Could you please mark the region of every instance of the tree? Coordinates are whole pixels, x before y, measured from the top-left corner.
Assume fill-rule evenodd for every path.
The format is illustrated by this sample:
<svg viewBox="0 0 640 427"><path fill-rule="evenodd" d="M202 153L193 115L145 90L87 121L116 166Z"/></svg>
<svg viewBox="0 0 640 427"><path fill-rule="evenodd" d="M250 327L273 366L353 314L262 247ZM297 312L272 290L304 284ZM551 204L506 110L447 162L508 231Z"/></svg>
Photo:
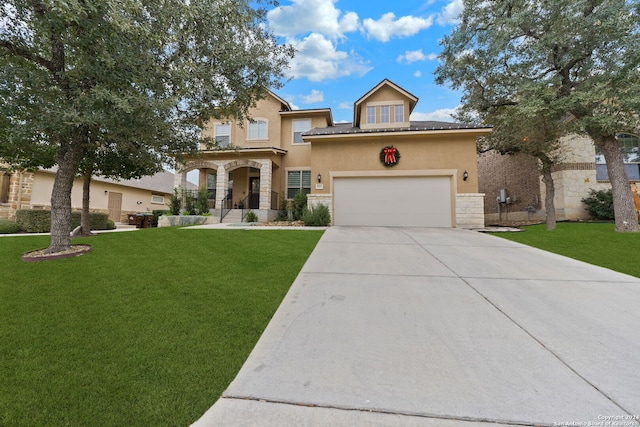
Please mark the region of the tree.
<svg viewBox="0 0 640 427"><path fill-rule="evenodd" d="M51 198L52 215L50 252L65 251L70 245L71 188L82 162L106 142L113 144L115 153L129 153L134 162L142 152L151 152L161 161L171 162L182 153L198 149L199 128L209 117L234 116L242 120L251 106L271 87L281 87L282 73L293 53L291 47L279 45L264 24L265 10L261 3L242 0L172 0L139 2L130 0L8 0L0 10L0 156L11 162L42 166L52 161L58 166Z"/></svg>
<svg viewBox="0 0 640 427"><path fill-rule="evenodd" d="M438 84L450 83L454 89L463 89L463 105L468 110L487 113L503 107L519 105L523 100L519 95L524 91L554 94L544 99L554 111L561 110L571 115L571 130L588 135L604 154L613 190L617 231L638 231L638 222L616 135L622 132L632 132L640 128L640 52L636 47L640 41L640 5L623 0L501 0L488 2L480 0L465 0L460 25L442 43L441 63L435 72ZM534 119L540 111L532 109L529 116Z"/></svg>
<svg viewBox="0 0 640 427"><path fill-rule="evenodd" d="M549 108L553 104L548 102L544 94L534 94L522 91L519 97L522 101L514 105L503 106L489 110L482 115L482 121L494 124L492 133L480 140L479 145L480 151L496 150L503 154L510 152L520 152L536 158L545 184L546 216L546 230L554 230L556 226L556 218L554 202L555 194L555 188L552 173L552 167L560 162L561 158L559 138L567 132L566 123L562 118L562 111L555 111Z"/></svg>

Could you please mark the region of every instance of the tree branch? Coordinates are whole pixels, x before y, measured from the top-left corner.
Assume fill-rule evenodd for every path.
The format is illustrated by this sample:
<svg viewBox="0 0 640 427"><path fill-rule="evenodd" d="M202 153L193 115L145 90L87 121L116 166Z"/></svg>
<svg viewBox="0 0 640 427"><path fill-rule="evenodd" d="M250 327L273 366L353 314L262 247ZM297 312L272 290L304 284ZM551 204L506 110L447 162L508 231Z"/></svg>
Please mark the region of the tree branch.
<svg viewBox="0 0 640 427"><path fill-rule="evenodd" d="M53 62L36 54L9 41L0 39L0 47L4 47L6 49L12 54L23 58L31 62L41 66L54 73L56 70Z"/></svg>

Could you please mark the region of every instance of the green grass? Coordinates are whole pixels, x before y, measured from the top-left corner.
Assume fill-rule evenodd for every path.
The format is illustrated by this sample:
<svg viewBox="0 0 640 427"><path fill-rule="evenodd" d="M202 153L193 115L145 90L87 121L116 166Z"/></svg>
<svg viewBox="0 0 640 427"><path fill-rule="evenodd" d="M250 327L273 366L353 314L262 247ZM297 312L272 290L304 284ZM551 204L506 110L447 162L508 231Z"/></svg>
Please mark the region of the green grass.
<svg viewBox="0 0 640 427"><path fill-rule="evenodd" d="M216 400L236 375L321 235L321 231L191 230L162 228L123 233L109 233L73 241L92 244L93 251L80 257L33 263L22 263L20 256L23 252L48 246L48 236L0 237L0 426L187 426L201 416Z"/></svg>
<svg viewBox="0 0 640 427"><path fill-rule="evenodd" d="M524 232L514 233L496 233L497 236L583 261L634 276L640 277L640 265L637 261L640 253L640 233L623 233L615 232L615 226L611 223L558 223L556 230L547 231L544 224L523 227Z"/></svg>

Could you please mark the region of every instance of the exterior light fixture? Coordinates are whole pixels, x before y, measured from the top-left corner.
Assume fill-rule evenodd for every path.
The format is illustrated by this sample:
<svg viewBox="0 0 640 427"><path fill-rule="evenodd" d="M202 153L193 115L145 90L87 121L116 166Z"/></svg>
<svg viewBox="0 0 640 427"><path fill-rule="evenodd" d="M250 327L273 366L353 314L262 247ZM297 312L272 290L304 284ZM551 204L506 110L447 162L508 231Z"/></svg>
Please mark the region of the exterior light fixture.
<svg viewBox="0 0 640 427"><path fill-rule="evenodd" d="M104 194L107 195L108 194L108 190L104 190Z"/></svg>
<svg viewBox="0 0 640 427"><path fill-rule="evenodd" d="M463 180L466 181L468 179L469 175L467 171L465 170L463 173Z"/></svg>
<svg viewBox="0 0 640 427"><path fill-rule="evenodd" d="M317 180L319 184L321 181L321 175L319 172L317 175Z"/></svg>

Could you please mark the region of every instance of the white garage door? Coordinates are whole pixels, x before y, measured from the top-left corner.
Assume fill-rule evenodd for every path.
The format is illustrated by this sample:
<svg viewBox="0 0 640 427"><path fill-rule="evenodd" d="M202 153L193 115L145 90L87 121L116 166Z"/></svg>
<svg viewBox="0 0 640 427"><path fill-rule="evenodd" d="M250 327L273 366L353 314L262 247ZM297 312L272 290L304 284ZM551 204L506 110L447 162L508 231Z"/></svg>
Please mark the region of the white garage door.
<svg viewBox="0 0 640 427"><path fill-rule="evenodd" d="M334 225L382 226L450 227L452 223L451 181L449 177L359 177L339 178L335 177L333 185Z"/></svg>

